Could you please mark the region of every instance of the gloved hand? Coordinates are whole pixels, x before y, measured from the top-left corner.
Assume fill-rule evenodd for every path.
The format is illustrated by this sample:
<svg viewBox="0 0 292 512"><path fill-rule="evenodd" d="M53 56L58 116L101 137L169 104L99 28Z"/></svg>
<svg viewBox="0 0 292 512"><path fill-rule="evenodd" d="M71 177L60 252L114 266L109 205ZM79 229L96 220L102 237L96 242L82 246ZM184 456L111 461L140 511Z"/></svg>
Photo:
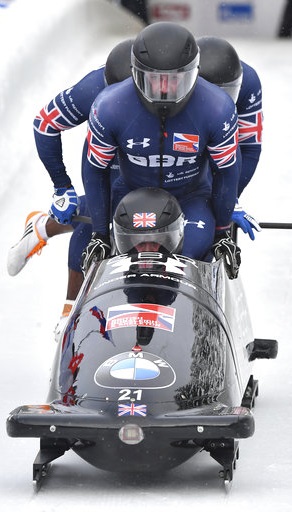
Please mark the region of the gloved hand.
<svg viewBox="0 0 292 512"><path fill-rule="evenodd" d="M261 228L255 219L244 211L242 207L237 202L234 209L232 216L232 221L238 225L243 231L244 233L248 233L249 236L251 240L255 240L255 236L253 230L254 229L259 232L261 231Z"/></svg>
<svg viewBox="0 0 292 512"><path fill-rule="evenodd" d="M73 186L67 188L54 188L53 201L49 211L49 215L60 224L71 224L73 215L78 215L79 209L79 199L77 195Z"/></svg>
<svg viewBox="0 0 292 512"><path fill-rule="evenodd" d="M213 246L213 250L216 261L221 257L223 257L225 268L229 279L234 279L238 277L239 267L241 262L240 249L235 243L232 239L229 231L221 231L216 234Z"/></svg>
<svg viewBox="0 0 292 512"><path fill-rule="evenodd" d="M109 256L111 251L110 240L108 236L103 235L93 232L92 237L89 243L82 253L81 258L81 270L85 276L90 266L93 261L99 261L105 259Z"/></svg>

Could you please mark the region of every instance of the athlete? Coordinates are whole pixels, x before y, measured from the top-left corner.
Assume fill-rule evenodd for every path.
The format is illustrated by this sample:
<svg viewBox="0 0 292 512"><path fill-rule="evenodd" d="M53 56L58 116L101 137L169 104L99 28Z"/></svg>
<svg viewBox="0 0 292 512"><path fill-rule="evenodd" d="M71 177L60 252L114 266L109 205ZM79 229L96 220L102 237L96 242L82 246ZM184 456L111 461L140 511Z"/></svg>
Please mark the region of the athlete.
<svg viewBox="0 0 292 512"><path fill-rule="evenodd" d="M110 183L109 164L118 152L120 164L120 174L113 186L113 209L123 196L131 190L142 187L152 186L166 189L178 199L186 220L182 254L189 257L209 261L213 251L216 259L223 255L229 277L237 277L240 261L239 251L230 236L231 217L236 201L239 177L237 112L233 101L224 91L198 76L200 59L199 50L193 35L185 27L169 22L158 22L145 27L136 38L132 50L132 77L106 89L97 97L92 106L89 118L87 138L85 142L83 158L83 180L89 212L92 220L93 234L90 242L83 253L83 269L85 273L93 259L99 260L108 257L111 251L109 233L110 209ZM67 196L68 206L63 218L70 222L75 204L72 209ZM214 162L214 173L210 181L209 157ZM54 201L52 208L57 208Z"/></svg>
<svg viewBox="0 0 292 512"><path fill-rule="evenodd" d="M128 39L115 46L108 56L105 65L89 73L76 84L61 92L39 111L34 120L34 131L36 147L40 158L51 177L55 187L54 195L59 203L63 201L62 193L64 189L61 176L66 176L65 180L68 194L75 197L75 191L71 185L71 180L67 173L63 159L62 142L62 132L75 127L88 120L91 105L96 97L106 86L125 79L130 75L130 53L133 40ZM80 268L80 261L82 250L89 242L92 232L92 224L76 222L62 224L52 218L46 213L38 211L29 214L26 220L24 233L21 239L9 251L7 264L8 272L11 276L17 275L34 254L40 254L48 239L59 234L73 232L69 242L68 263L69 272L66 299L62 315L68 315L75 300L84 278L83 274ZM74 202L79 205L77 210L80 215L87 216L88 212L84 195ZM111 177L112 181L118 174L119 168L117 158L111 164Z"/></svg>
<svg viewBox="0 0 292 512"><path fill-rule="evenodd" d="M238 189L238 199L250 181L258 165L262 146L262 125L263 121L262 104L262 89L260 80L257 73L251 66L240 60L236 51L232 45L224 39L211 36L205 36L196 40L200 50L200 76L224 89L231 97L236 105L238 114L239 142L241 157L241 170ZM253 229L260 231L261 229L255 219L246 213L237 201L232 218L235 223L240 226L243 231L248 234L253 241L255 237Z"/></svg>

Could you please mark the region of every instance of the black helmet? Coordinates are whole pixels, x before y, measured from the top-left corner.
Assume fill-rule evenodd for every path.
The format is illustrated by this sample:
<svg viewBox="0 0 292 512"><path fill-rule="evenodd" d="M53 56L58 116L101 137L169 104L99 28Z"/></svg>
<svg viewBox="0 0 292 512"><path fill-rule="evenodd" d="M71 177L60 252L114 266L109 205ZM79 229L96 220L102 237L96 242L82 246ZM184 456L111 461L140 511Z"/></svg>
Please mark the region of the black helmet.
<svg viewBox="0 0 292 512"><path fill-rule="evenodd" d="M153 187L145 187L131 191L121 200L116 209L113 220L113 231L115 242L119 254L138 252L156 252L179 253L182 247L184 231L184 216L177 199L165 190Z"/></svg>
<svg viewBox="0 0 292 512"><path fill-rule="evenodd" d="M107 58L105 66L105 77L107 85L110 85L114 83L120 82L131 76L131 50L134 40L132 39L128 39L118 44L112 49Z"/></svg>
<svg viewBox="0 0 292 512"><path fill-rule="evenodd" d="M227 41L218 37L206 36L197 39L197 43L200 49L200 76L212 83L216 84L227 92L236 104L237 101L242 81L242 66L238 55L233 46Z"/></svg>
<svg viewBox="0 0 292 512"><path fill-rule="evenodd" d="M149 111L159 116L172 116L178 113L185 105L195 85L198 74L199 64L199 50L193 35L184 27L172 22L158 22L149 25L139 33L134 42L131 57L133 79L139 95L145 106Z"/></svg>

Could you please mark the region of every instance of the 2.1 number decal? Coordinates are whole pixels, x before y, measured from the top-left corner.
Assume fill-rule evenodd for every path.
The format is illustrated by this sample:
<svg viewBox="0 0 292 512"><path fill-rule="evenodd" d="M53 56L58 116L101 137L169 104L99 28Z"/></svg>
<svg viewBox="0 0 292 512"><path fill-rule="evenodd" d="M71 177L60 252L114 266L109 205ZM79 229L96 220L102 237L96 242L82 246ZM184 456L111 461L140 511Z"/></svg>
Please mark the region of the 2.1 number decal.
<svg viewBox="0 0 292 512"><path fill-rule="evenodd" d="M135 390L134 391L130 389L121 389L119 392L120 396L119 396L118 400L130 400L134 398L136 399L134 400L141 400L142 398L142 391L141 389Z"/></svg>

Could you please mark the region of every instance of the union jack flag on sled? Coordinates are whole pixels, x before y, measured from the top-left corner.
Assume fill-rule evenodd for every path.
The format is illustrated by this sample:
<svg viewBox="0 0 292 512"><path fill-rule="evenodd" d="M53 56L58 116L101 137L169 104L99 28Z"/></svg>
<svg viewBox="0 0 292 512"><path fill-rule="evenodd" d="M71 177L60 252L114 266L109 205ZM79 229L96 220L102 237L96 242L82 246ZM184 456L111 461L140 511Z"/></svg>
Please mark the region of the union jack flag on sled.
<svg viewBox="0 0 292 512"><path fill-rule="evenodd" d="M132 404L119 404L118 409L118 416L141 416L145 417L147 413L147 406L145 405L138 405L134 403L130 403Z"/></svg>

